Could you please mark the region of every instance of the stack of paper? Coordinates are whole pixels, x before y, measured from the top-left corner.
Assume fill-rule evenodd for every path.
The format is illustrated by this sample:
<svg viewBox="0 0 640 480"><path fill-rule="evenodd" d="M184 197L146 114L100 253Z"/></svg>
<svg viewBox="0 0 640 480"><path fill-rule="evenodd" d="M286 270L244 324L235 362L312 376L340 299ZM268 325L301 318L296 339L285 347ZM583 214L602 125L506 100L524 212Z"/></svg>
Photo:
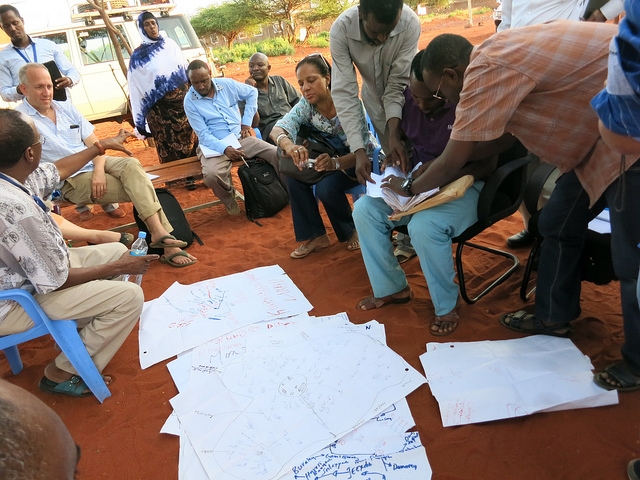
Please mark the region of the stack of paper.
<svg viewBox="0 0 640 480"><path fill-rule="evenodd" d="M427 352L420 357L430 387L439 404L443 426L460 425L528 415L538 412L609 405L618 403L617 391L605 391L593 382L592 366L588 358L579 351L569 339L539 335L514 340L459 343L427 343Z"/></svg>
<svg viewBox="0 0 640 480"><path fill-rule="evenodd" d="M385 202L397 212L402 212L410 209L438 193L439 188L408 197L400 195L388 188L381 188L382 180L390 175L394 175L401 178L407 177L399 168L392 166L387 166L383 174L378 175L374 173L371 174L372 179L376 182L375 184L367 183L367 195L374 197L383 198ZM414 171L421 166L417 165Z"/></svg>
<svg viewBox="0 0 640 480"><path fill-rule="evenodd" d="M170 401L175 411L163 428L162 432L180 435L180 478L185 480L274 479L320 478L356 474L398 480L419 480L432 478L426 454L417 435L404 433L414 425L404 397L425 382L425 378L385 345L384 327L374 321L364 325L352 325L345 314L317 318L307 316L309 304L280 268L274 266L186 286L173 286L144 310L141 328L141 361L148 363L183 349L178 359L168 365L180 393ZM225 331L214 338L212 324ZM193 348L199 330L207 331Z"/></svg>

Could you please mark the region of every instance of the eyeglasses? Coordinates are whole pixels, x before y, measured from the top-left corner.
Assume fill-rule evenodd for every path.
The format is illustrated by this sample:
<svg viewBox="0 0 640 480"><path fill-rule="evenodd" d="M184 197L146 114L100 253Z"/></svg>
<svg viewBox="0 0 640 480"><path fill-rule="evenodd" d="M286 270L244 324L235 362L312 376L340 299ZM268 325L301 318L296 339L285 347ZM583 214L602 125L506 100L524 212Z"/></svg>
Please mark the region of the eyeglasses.
<svg viewBox="0 0 640 480"><path fill-rule="evenodd" d="M444 76L444 72L443 72L438 86L436 91L432 96L432 97L442 101L446 101L444 100L446 99L439 95L441 86Z"/></svg>
<svg viewBox="0 0 640 480"><path fill-rule="evenodd" d="M314 58L319 57L325 66L328 72L331 72L331 67L321 53L318 52L307 55L308 56L304 58Z"/></svg>
<svg viewBox="0 0 640 480"><path fill-rule="evenodd" d="M38 141L37 141L30 146L34 146L38 144L45 145L46 141L46 138L41 134L39 134L39 138Z"/></svg>

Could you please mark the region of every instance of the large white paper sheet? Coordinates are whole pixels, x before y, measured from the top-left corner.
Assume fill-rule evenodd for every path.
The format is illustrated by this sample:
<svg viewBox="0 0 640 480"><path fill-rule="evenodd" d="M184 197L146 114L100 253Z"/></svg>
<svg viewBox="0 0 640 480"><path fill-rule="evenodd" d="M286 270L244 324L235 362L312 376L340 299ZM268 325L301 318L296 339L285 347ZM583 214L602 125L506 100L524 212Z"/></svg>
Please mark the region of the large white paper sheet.
<svg viewBox="0 0 640 480"><path fill-rule="evenodd" d="M572 408L591 404L606 405L617 403L617 391L607 392L593 383L590 362L568 339L540 335L513 340L458 343L429 343L425 354L420 357L431 389L439 404L443 426L460 425L521 416L557 407Z"/></svg>
<svg viewBox="0 0 640 480"><path fill-rule="evenodd" d="M274 329L263 335L248 337L244 354L222 366L220 372L210 371L206 382L197 382L197 388L190 388L170 400L209 477L217 479L275 479L306 458L383 411L422 384L425 379L395 353L357 328L350 331L345 327L336 332L324 328L296 329Z"/></svg>
<svg viewBox="0 0 640 480"><path fill-rule="evenodd" d="M333 445L306 459L298 465L294 466L291 472L283 476L280 480L322 480L330 478L335 478L373 480L429 480L432 476L432 471L427 458L426 452L420 442L418 433L415 432L400 436L401 444L394 442L397 448L380 450L370 454L356 448L349 453L345 452L336 452Z"/></svg>
<svg viewBox="0 0 640 480"><path fill-rule="evenodd" d="M278 265L253 269L245 272L187 285L175 283L159 298L148 303L141 316L139 336L140 352L140 362L143 369L215 338L252 323L289 317L308 312L313 307Z"/></svg>

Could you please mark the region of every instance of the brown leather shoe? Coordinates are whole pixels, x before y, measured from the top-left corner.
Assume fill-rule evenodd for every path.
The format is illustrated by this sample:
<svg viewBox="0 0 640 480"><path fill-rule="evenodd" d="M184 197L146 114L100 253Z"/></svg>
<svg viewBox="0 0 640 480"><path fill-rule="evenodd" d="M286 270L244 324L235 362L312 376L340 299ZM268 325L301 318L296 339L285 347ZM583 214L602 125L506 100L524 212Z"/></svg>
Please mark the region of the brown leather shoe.
<svg viewBox="0 0 640 480"><path fill-rule="evenodd" d="M91 210L90 209L78 213L78 220L82 222L87 221L93 218L93 214Z"/></svg>
<svg viewBox="0 0 640 480"><path fill-rule="evenodd" d="M113 218L122 218L126 216L126 214L124 210L119 207L118 208L106 213Z"/></svg>

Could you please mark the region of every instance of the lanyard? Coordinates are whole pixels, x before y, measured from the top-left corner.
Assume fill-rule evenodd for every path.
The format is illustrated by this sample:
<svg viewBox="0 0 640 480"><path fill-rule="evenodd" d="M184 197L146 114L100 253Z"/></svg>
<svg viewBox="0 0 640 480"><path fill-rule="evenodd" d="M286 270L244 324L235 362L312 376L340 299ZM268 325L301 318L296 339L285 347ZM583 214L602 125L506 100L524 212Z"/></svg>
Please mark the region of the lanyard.
<svg viewBox="0 0 640 480"><path fill-rule="evenodd" d="M29 195L36 203L46 214L49 210L40 197L31 193L27 188L15 181L6 175L0 172L0 179L4 180L13 185L17 187Z"/></svg>
<svg viewBox="0 0 640 480"><path fill-rule="evenodd" d="M17 47L13 46L14 50L24 59L26 63L30 63L31 62L27 56ZM34 60L32 61L37 64L37 54L36 49L35 42L32 41L31 43Z"/></svg>

